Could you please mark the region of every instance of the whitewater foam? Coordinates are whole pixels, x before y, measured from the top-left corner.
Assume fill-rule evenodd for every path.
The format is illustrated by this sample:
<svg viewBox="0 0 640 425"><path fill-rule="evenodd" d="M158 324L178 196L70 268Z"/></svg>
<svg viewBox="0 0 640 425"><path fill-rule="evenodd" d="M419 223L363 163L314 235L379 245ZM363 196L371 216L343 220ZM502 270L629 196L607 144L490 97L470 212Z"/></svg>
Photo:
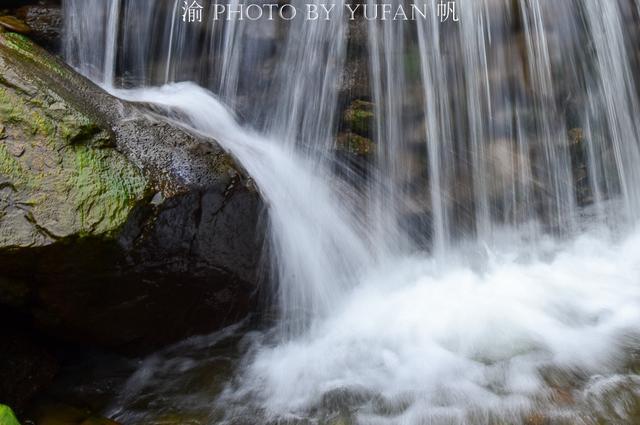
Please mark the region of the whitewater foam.
<svg viewBox="0 0 640 425"><path fill-rule="evenodd" d="M464 423L481 423L491 414L516 418L545 400L551 402L559 388L580 393L583 380L595 375L612 375L625 364L628 347L638 343L640 316L640 235L636 232L626 240L615 244L592 235L583 235L567 246L556 246L551 258L520 261L518 253L494 253L481 272L462 263L452 263L444 270L432 260L423 258L407 259L374 271L347 296L339 311L330 318L316 322L314 328L302 338L274 347L262 347L252 361L235 396L251 394L261 400L262 405L272 417L303 417L323 405L325 397L335 391L358 394L367 402L358 406L360 420L385 420L392 423L427 423L435 417L457 419ZM560 376L570 377L569 382L557 382Z"/></svg>

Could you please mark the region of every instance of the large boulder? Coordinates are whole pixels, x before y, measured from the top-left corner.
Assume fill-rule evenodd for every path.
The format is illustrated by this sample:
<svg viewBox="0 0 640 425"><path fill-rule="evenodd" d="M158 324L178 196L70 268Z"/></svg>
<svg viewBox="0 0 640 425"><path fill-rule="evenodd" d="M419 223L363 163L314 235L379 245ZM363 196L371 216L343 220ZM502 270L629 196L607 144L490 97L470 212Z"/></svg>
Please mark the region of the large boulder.
<svg viewBox="0 0 640 425"><path fill-rule="evenodd" d="M146 351L195 333L208 332L247 315L253 304L262 239L259 217L263 206L251 180L214 141L202 139L140 112L142 107L114 98L20 35L0 32L0 304L20 312L38 329L57 338L124 350Z"/></svg>

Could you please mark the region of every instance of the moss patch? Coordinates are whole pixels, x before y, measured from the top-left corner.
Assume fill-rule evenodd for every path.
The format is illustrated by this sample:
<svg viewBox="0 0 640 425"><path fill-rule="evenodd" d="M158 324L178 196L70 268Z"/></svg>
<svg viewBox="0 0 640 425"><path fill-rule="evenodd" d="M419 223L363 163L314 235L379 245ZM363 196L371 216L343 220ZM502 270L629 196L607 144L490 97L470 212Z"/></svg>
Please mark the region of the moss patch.
<svg viewBox="0 0 640 425"><path fill-rule="evenodd" d="M366 137L370 135L374 120L374 114L373 112L374 106L371 102L367 102L362 100L355 100L345 111L343 117L343 121L346 128L351 132Z"/></svg>
<svg viewBox="0 0 640 425"><path fill-rule="evenodd" d="M20 425L16 417L11 408L5 405L0 404L0 425Z"/></svg>
<svg viewBox="0 0 640 425"><path fill-rule="evenodd" d="M13 52L26 58L50 70L63 77L70 77L70 73L68 69L64 68L54 61L48 60L48 58L38 54L34 44L29 38L23 35L11 32L4 32L0 37L0 44Z"/></svg>

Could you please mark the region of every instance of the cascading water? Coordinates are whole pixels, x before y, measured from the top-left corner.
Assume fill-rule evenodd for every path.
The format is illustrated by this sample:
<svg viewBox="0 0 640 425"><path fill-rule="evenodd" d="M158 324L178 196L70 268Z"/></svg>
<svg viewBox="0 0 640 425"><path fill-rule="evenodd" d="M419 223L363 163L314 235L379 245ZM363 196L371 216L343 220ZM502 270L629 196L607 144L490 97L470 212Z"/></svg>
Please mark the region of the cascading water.
<svg viewBox="0 0 640 425"><path fill-rule="evenodd" d="M168 118L216 140L243 164L268 202L277 297L281 315L279 330L255 337L239 371L213 405L224 406L223 420L234 423L276 420L379 423L536 423L535 411L558 423L633 423L640 396L640 377L634 374L633 356L640 344L640 237L636 228L640 207L640 147L637 34L640 3L630 0L456 0L460 22L441 22L436 1L426 1L427 16L412 21L388 20L374 15L376 2L363 3L354 23L344 3L336 2L330 20L213 20L214 3L206 4L203 23L182 22L182 1L118 0L65 0L67 58L70 63L123 98L159 104ZM369 70L365 72L374 106L374 151L365 171L344 169L336 143L341 108L350 96L343 84L352 32L365 23ZM143 365L116 406L121 420L139 420L136 403L156 390L162 355Z"/></svg>

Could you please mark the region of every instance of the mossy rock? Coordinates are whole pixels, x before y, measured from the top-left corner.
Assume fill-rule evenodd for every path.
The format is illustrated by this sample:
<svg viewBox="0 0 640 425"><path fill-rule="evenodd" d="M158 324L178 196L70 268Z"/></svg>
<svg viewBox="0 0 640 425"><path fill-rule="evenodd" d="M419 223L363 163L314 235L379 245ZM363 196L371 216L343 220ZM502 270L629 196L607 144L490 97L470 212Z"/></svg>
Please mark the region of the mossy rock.
<svg viewBox="0 0 640 425"><path fill-rule="evenodd" d="M569 141L570 146L578 145L584 142L585 138L584 130L581 128L573 128L568 131Z"/></svg>
<svg viewBox="0 0 640 425"><path fill-rule="evenodd" d="M370 155L374 152L374 143L369 139L360 135L351 132L339 134L337 138L337 147L338 151L362 157L366 157Z"/></svg>
<svg viewBox="0 0 640 425"><path fill-rule="evenodd" d="M136 204L144 198L148 184L141 171L112 147L111 134L92 119L73 107L42 82L14 70L13 63L19 59L9 50L0 48L0 250L46 246L65 239L91 236L112 237L123 226ZM16 48L20 48L22 39L15 35L11 35Z"/></svg>
<svg viewBox="0 0 640 425"><path fill-rule="evenodd" d="M5 405L0 404L0 425L20 425L16 417L11 408Z"/></svg>
<svg viewBox="0 0 640 425"><path fill-rule="evenodd" d="M354 100L351 104L344 112L343 119L344 126L351 132L366 137L370 137L374 122L374 104L363 100Z"/></svg>

